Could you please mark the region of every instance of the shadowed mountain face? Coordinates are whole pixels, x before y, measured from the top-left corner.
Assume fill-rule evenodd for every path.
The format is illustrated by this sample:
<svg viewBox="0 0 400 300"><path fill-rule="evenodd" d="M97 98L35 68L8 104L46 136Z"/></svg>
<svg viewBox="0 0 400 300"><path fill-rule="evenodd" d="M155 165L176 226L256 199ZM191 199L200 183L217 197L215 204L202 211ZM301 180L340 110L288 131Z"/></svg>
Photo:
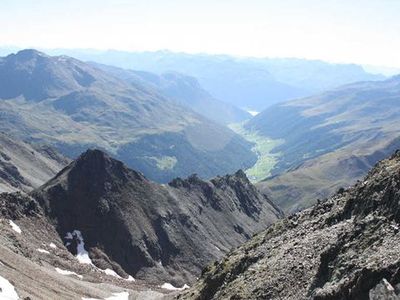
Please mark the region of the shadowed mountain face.
<svg viewBox="0 0 400 300"><path fill-rule="evenodd" d="M169 72L158 75L150 72L129 70L100 64L92 63L95 66L117 77L132 83L140 83L158 91L163 95L178 103L191 109L207 118L223 124L229 124L243 121L251 118L250 114L230 104L218 100L212 97L207 91L202 88L196 78L175 72Z"/></svg>
<svg viewBox="0 0 400 300"><path fill-rule="evenodd" d="M313 94L345 84L360 81L384 79L384 76L366 73L361 66L348 64L332 64L320 61L297 59L240 58L220 55L173 53L168 51L144 52L99 51L71 50L55 50L56 53L67 53L86 61L92 61L124 68L154 72L159 74L171 71L175 71L196 77L205 89L218 99L241 108L260 111L276 103L300 97L309 96Z"/></svg>
<svg viewBox="0 0 400 300"><path fill-rule="evenodd" d="M282 214L268 198L258 192L241 170L235 174L204 181L194 175L186 179L175 179L167 185L160 185L147 180L142 174L127 168L122 162L114 160L99 150L88 150L50 181L31 194L44 208L47 215L53 220L61 237L75 230L81 230L85 241L85 246L95 264L105 269L111 261L136 278L140 278L155 282L170 280L176 285L181 286L185 283L191 283L204 266L251 237L255 233L280 218Z"/></svg>
<svg viewBox="0 0 400 300"><path fill-rule="evenodd" d="M254 130L266 136L276 139L282 139L285 141L272 151L281 153L277 164L272 172L275 177L271 178L260 184L260 189L271 191L271 196L286 209L293 210L306 207L313 203L316 199L326 197L341 186L347 186L364 176L368 169L379 160L385 157L400 145L399 139L400 117L400 77L394 77L389 80L377 82L363 82L349 85L315 96L288 102L271 107L258 115L245 125L247 129Z"/></svg>
<svg viewBox="0 0 400 300"><path fill-rule="evenodd" d="M199 281L189 290L178 299L307 299L330 300L341 299L397 299L400 283L399 271L400 263L400 252L398 246L400 239L399 229L400 223L400 212L398 202L400 195L400 153L398 152L389 159L383 161L370 171L367 177L353 187L342 191L326 201L319 203L311 208L279 221L237 249L230 253L219 263L214 264L205 269ZM385 294L393 297L384 298Z"/></svg>
<svg viewBox="0 0 400 300"><path fill-rule="evenodd" d="M209 120L165 97L156 89L140 82L128 82L78 60L64 56L52 57L34 50L24 50L0 59L0 129L18 138L43 142L53 145L64 154L74 158L90 146L96 146L123 160L133 167L143 172L150 178L165 182L177 176L186 176L197 172L200 176L208 178L217 174L233 172L240 168L247 168L255 162L256 156L251 150L252 145L225 127Z"/></svg>
<svg viewBox="0 0 400 300"><path fill-rule="evenodd" d="M50 179L65 166L69 163L69 160L56 152L53 148L43 145L31 145L11 137L3 133L0 133L0 192L11 192L21 190L27 192L38 187Z"/></svg>

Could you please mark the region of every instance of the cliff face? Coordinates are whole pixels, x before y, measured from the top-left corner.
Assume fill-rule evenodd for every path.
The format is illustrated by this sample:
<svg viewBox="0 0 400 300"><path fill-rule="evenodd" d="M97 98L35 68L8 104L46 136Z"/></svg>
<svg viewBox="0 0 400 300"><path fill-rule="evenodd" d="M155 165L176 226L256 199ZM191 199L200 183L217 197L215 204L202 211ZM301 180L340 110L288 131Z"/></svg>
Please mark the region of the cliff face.
<svg viewBox="0 0 400 300"><path fill-rule="evenodd" d="M122 274L128 273L135 277L155 282L168 281L178 286L192 282L199 275L202 268L215 259L219 259L232 248L236 247L282 216L281 211L268 199L257 191L242 171L208 181L203 181L194 175L186 179L176 179L167 185L156 184L148 180L140 173L129 169L122 163L97 150L89 150L63 170L54 178L31 194L44 208L46 214L56 226L59 236L64 237L69 232L79 230L84 238L85 246L93 263L103 269L110 268Z"/></svg>
<svg viewBox="0 0 400 300"><path fill-rule="evenodd" d="M369 173L364 180L348 190L341 190L333 197L307 210L290 216L276 223L237 249L227 255L221 262L211 265L205 269L199 281L189 290L178 297L182 299L369 299L379 299L385 295L396 297L400 286L400 251L398 246L400 242L399 226L400 220L400 153L398 152L389 159L381 161Z"/></svg>

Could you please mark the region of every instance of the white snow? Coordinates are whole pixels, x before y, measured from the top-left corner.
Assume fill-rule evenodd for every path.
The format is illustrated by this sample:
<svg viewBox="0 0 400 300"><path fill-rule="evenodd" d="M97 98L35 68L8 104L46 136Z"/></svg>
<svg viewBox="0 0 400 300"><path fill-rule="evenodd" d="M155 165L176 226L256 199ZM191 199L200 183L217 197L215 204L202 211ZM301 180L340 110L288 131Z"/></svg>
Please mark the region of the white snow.
<svg viewBox="0 0 400 300"><path fill-rule="evenodd" d="M85 249L84 246L84 240L81 231L77 230L75 230L71 233L72 232L67 232L65 238L65 239L69 239L71 240L75 237L77 240L77 253L76 257L80 263L93 265L88 253ZM72 243L68 242L67 241L66 246L68 246Z"/></svg>
<svg viewBox="0 0 400 300"><path fill-rule="evenodd" d="M122 292L118 293L113 293L112 296L103 299L106 300L128 300L129 298L129 293L127 292ZM85 300L100 300L102 299L92 298L86 298L83 297L80 299Z"/></svg>
<svg viewBox="0 0 400 300"><path fill-rule="evenodd" d="M37 249L36 250L41 253L50 254L50 252L44 249L39 248Z"/></svg>
<svg viewBox="0 0 400 300"><path fill-rule="evenodd" d="M127 279L122 278L121 276L117 274L114 270L108 268L104 270L103 270L99 268L97 268L99 271L103 272L108 275L113 276L117 278L132 282L136 281L135 280L130 274Z"/></svg>
<svg viewBox="0 0 400 300"><path fill-rule="evenodd" d="M172 284L168 283L163 283L165 284L161 285L161 288L169 290L179 290L179 291L189 288L189 287L186 283L183 287L179 288L173 286Z"/></svg>
<svg viewBox="0 0 400 300"><path fill-rule="evenodd" d="M255 115L259 114L259 112L251 110L247 110L247 112L253 116L257 116Z"/></svg>
<svg viewBox="0 0 400 300"><path fill-rule="evenodd" d="M119 275L113 270L108 268L104 270L101 269L96 267L99 271L103 272L108 275L113 276L117 278L125 280L130 282L134 282L135 280L130 274L127 279L123 278Z"/></svg>
<svg viewBox="0 0 400 300"><path fill-rule="evenodd" d="M80 231L75 229L73 233L76 234L77 238L79 239L77 247L77 258L79 262L85 264L89 264L93 265L88 253L85 249L84 246L84 240Z"/></svg>
<svg viewBox="0 0 400 300"><path fill-rule="evenodd" d="M84 264L88 264L92 266L98 270L108 275L113 276L117 278L122 279L129 281L136 281L133 277L129 275L128 279L125 279L120 276L113 270L108 268L104 270L101 269L95 266L91 260L87 251L85 250L84 245L84 239L80 230L75 230L71 233L72 232L67 232L65 238L66 239L72 239L75 237L77 240L77 253L76 257L80 263ZM66 245L68 246L71 243L67 241ZM54 244L53 245L56 247Z"/></svg>
<svg viewBox="0 0 400 300"><path fill-rule="evenodd" d="M113 293L113 296L105 298L105 300L128 300L129 298L129 293L127 292L121 292L119 293Z"/></svg>
<svg viewBox="0 0 400 300"><path fill-rule="evenodd" d="M108 275L116 277L121 279L123 278L119 276L114 270L108 268L104 270L99 269L103 272Z"/></svg>
<svg viewBox="0 0 400 300"><path fill-rule="evenodd" d="M9 300L17 300L19 299L18 295L15 290L14 286L6 279L1 276L0 277L0 299Z"/></svg>
<svg viewBox="0 0 400 300"><path fill-rule="evenodd" d="M20 227L11 220L9 220L9 223L13 230L18 233L21 234L22 231L21 231Z"/></svg>
<svg viewBox="0 0 400 300"><path fill-rule="evenodd" d="M56 249L57 247L54 243L50 243L49 245L51 248Z"/></svg>
<svg viewBox="0 0 400 300"><path fill-rule="evenodd" d="M74 275L80 278L81 280L83 277L83 276L71 271L61 269L56 267L55 269L59 274L64 275Z"/></svg>

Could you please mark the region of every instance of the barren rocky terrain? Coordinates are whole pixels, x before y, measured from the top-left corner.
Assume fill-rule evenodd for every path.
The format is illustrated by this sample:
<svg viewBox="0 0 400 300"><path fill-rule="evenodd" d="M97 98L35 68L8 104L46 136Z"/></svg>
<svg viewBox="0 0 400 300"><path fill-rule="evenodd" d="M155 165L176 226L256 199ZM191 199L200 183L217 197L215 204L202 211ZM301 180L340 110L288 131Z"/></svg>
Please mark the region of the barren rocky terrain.
<svg viewBox="0 0 400 300"><path fill-rule="evenodd" d="M400 242L399 226L400 220L399 202L400 196L400 152L396 152L392 157L381 162L361 181L349 189L343 189L330 199L318 203L311 208L295 214L277 222L242 246L231 252L221 261L206 268L198 282L190 289L176 298L181 299L326 299L377 299L397 299L400 281L399 273L400 267L400 254L398 246Z"/></svg>

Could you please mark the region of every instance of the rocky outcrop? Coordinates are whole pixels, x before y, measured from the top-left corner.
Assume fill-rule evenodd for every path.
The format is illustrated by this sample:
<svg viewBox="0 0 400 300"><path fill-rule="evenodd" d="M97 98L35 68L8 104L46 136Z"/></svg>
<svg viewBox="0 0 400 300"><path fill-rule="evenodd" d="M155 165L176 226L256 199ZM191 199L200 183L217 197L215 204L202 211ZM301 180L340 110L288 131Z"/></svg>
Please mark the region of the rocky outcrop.
<svg viewBox="0 0 400 300"><path fill-rule="evenodd" d="M398 203L400 196L400 152L396 152L392 157L377 164L363 181L346 190L342 189L330 199L320 202L308 210L294 214L276 223L237 249L227 255L221 262L210 265L204 270L201 278L191 289L179 296L180 299L351 299L376 299L381 295L393 295L388 298L382 297L378 299L396 299L395 287L400 283L400 252L398 247L400 240L399 228L400 218L400 209Z"/></svg>
<svg viewBox="0 0 400 300"><path fill-rule="evenodd" d="M88 150L50 181L31 194L41 205L56 227L61 237L75 230L80 230L85 241L85 247L94 263L120 272L125 272L135 277L155 282L167 281L177 286L192 282L199 275L202 268L212 261L220 258L228 251L244 242L254 234L282 217L281 211L267 198L256 190L242 171L208 181L204 181L194 175L186 179L176 179L167 185L156 184L148 180L140 173L127 168L124 164L111 158L100 150Z"/></svg>

